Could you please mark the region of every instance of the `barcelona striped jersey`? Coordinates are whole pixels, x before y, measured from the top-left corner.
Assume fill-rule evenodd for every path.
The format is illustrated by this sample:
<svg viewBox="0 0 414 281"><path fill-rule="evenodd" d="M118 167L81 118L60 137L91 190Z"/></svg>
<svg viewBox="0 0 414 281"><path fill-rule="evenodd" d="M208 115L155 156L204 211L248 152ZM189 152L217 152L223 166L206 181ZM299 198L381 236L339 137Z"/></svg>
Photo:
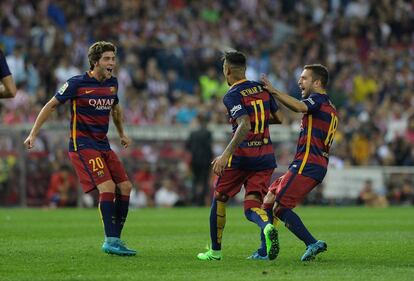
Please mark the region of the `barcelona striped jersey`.
<svg viewBox="0 0 414 281"><path fill-rule="evenodd" d="M114 76L102 82L96 80L88 71L82 75L75 76L69 79L58 91L55 95L59 102L64 103L69 99L71 102L71 122L70 126L71 134L69 145L69 151L75 151L88 148L102 151L111 150L107 135L109 125L110 113L113 105L119 102L117 94L118 84L117 80Z"/></svg>
<svg viewBox="0 0 414 281"><path fill-rule="evenodd" d="M308 98L302 101L308 106L308 112L304 114L301 123L301 130L297 145L297 151L294 159L289 168L293 173L301 174L312 178L321 182L326 175L329 158L329 150L333 141L338 124L338 118L336 109L326 94L312 93Z"/></svg>
<svg viewBox="0 0 414 281"><path fill-rule="evenodd" d="M248 115L251 123L251 129L246 138L239 146L230 158L227 168L235 168L245 170L262 170L276 168L276 161L273 146L270 138L269 125L270 114L278 111L278 106L268 91L263 88L263 85L258 82L245 80L241 80L232 85L230 89L223 98L223 102L227 109L234 134L237 129L237 124L236 119L243 115Z"/></svg>

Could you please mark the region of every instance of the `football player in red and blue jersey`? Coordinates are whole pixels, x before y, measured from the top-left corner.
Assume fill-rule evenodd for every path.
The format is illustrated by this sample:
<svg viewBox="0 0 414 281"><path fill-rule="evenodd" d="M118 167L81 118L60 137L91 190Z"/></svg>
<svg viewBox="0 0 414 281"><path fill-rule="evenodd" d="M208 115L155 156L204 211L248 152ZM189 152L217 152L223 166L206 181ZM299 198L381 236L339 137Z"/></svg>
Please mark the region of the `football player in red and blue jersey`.
<svg viewBox="0 0 414 281"><path fill-rule="evenodd" d="M11 73L3 52L0 49L0 98L11 98L15 97L17 91L16 86Z"/></svg>
<svg viewBox="0 0 414 281"><path fill-rule="evenodd" d="M305 226L297 214L292 209L299 204L310 191L323 181L327 170L330 150L338 124L337 110L330 100L326 92L326 87L329 80L329 72L325 66L318 64L306 65L299 79L298 84L302 92L302 100L298 100L274 88L266 77L261 77L264 86L273 96L278 101L293 111L303 113L296 155L287 172L270 186L269 191L264 200L263 206L269 216L273 215L285 223L286 227L295 235L304 242L307 248L301 259L303 261L310 261L318 254L327 250L327 244L323 241L315 239Z"/></svg>
<svg viewBox="0 0 414 281"><path fill-rule="evenodd" d="M247 80L245 76L246 66L246 56L238 51L224 53L223 73L230 88L223 98L223 102L227 109L233 129L233 137L222 154L212 161L213 171L216 175L214 187L214 196L210 213L210 226L211 248L207 252L198 254L197 258L201 260L222 260L221 248L223 231L226 223L226 202L240 191L243 185L245 189L244 210L246 218L259 226L261 230L262 246L248 258L274 260L279 252L278 233L266 214L261 208L263 198L266 194L276 162L273 148L269 132L269 123L281 123L281 115L278 110L278 106L270 94L261 83Z"/></svg>
<svg viewBox="0 0 414 281"><path fill-rule="evenodd" d="M41 110L28 137L24 142L28 149L32 148L42 125L58 105L70 100L71 112L69 151L69 156L79 178L83 189L86 194L96 188L99 192L99 207L104 225L105 239L102 249L105 253L130 256L136 254L135 250L127 248L124 242L120 239L122 230L128 214L129 200L132 185L122 164L115 153L111 149L107 136L109 121L111 115L124 149L132 142L125 134L123 128L123 118L117 95L118 83L116 78L112 75L116 64L115 58L116 48L111 42L100 41L95 43L89 48L88 55L91 70L83 74L72 77L61 87L55 95Z"/></svg>

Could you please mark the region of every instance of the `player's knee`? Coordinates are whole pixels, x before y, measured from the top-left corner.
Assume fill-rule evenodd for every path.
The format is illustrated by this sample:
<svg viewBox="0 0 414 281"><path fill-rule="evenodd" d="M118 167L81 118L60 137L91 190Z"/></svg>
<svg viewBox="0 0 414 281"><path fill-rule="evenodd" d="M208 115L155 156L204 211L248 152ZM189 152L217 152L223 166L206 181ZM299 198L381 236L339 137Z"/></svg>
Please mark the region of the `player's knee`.
<svg viewBox="0 0 414 281"><path fill-rule="evenodd" d="M98 185L97 188L98 189L100 193L107 192L111 193L115 193L116 187L115 183L111 180L104 182Z"/></svg>
<svg viewBox="0 0 414 281"><path fill-rule="evenodd" d="M132 187L132 183L130 181L126 181L124 182L123 182L119 184L118 185L119 191L120 189L121 194L125 195L129 195L131 193Z"/></svg>
<svg viewBox="0 0 414 281"><path fill-rule="evenodd" d="M252 193L248 193L245 197L245 200L252 200L257 201L261 203L262 203L262 195L260 193L256 192L250 192Z"/></svg>
<svg viewBox="0 0 414 281"><path fill-rule="evenodd" d="M263 203L266 204L272 204L274 203L276 199L276 195L274 193L270 192L268 192L264 198Z"/></svg>
<svg viewBox="0 0 414 281"><path fill-rule="evenodd" d="M227 202L229 198L229 196L225 194L217 192L215 192L214 195L215 199L222 202Z"/></svg>

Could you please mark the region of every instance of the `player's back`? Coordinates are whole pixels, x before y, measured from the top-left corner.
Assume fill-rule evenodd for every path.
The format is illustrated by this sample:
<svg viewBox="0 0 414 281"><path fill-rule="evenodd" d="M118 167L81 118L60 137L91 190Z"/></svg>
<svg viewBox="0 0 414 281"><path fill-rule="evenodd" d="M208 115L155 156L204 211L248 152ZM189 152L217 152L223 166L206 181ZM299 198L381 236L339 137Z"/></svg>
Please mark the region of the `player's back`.
<svg viewBox="0 0 414 281"><path fill-rule="evenodd" d="M338 124L338 118L336 109L326 94L312 93L308 99L304 100L308 107L308 113L304 114L301 124L301 130L297 145L297 151L293 162L290 168L299 174L311 177L319 181L322 181L326 173L329 159L329 151L333 141Z"/></svg>
<svg viewBox="0 0 414 281"><path fill-rule="evenodd" d="M229 167L231 167L248 170L263 170L277 167L272 143L270 138L269 125L269 120L271 117L271 112L277 111L277 105L267 90L263 88L263 84L253 81L243 80L233 86L224 97L223 100L228 110L233 129L233 134L237 129L237 124L236 119L242 115L248 114L250 120L251 128L246 138L241 144L232 156L229 162Z"/></svg>

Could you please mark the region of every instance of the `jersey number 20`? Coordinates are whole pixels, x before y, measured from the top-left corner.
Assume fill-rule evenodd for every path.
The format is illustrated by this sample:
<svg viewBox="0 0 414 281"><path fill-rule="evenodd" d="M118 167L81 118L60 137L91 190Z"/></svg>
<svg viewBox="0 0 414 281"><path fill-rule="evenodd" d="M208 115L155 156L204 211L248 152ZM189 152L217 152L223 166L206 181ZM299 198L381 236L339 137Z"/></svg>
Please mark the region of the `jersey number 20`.
<svg viewBox="0 0 414 281"><path fill-rule="evenodd" d="M101 158L99 157L94 158L96 159L90 159L88 163L92 165L92 169L94 173L95 172L99 170L99 169L103 169L104 168L104 164Z"/></svg>

